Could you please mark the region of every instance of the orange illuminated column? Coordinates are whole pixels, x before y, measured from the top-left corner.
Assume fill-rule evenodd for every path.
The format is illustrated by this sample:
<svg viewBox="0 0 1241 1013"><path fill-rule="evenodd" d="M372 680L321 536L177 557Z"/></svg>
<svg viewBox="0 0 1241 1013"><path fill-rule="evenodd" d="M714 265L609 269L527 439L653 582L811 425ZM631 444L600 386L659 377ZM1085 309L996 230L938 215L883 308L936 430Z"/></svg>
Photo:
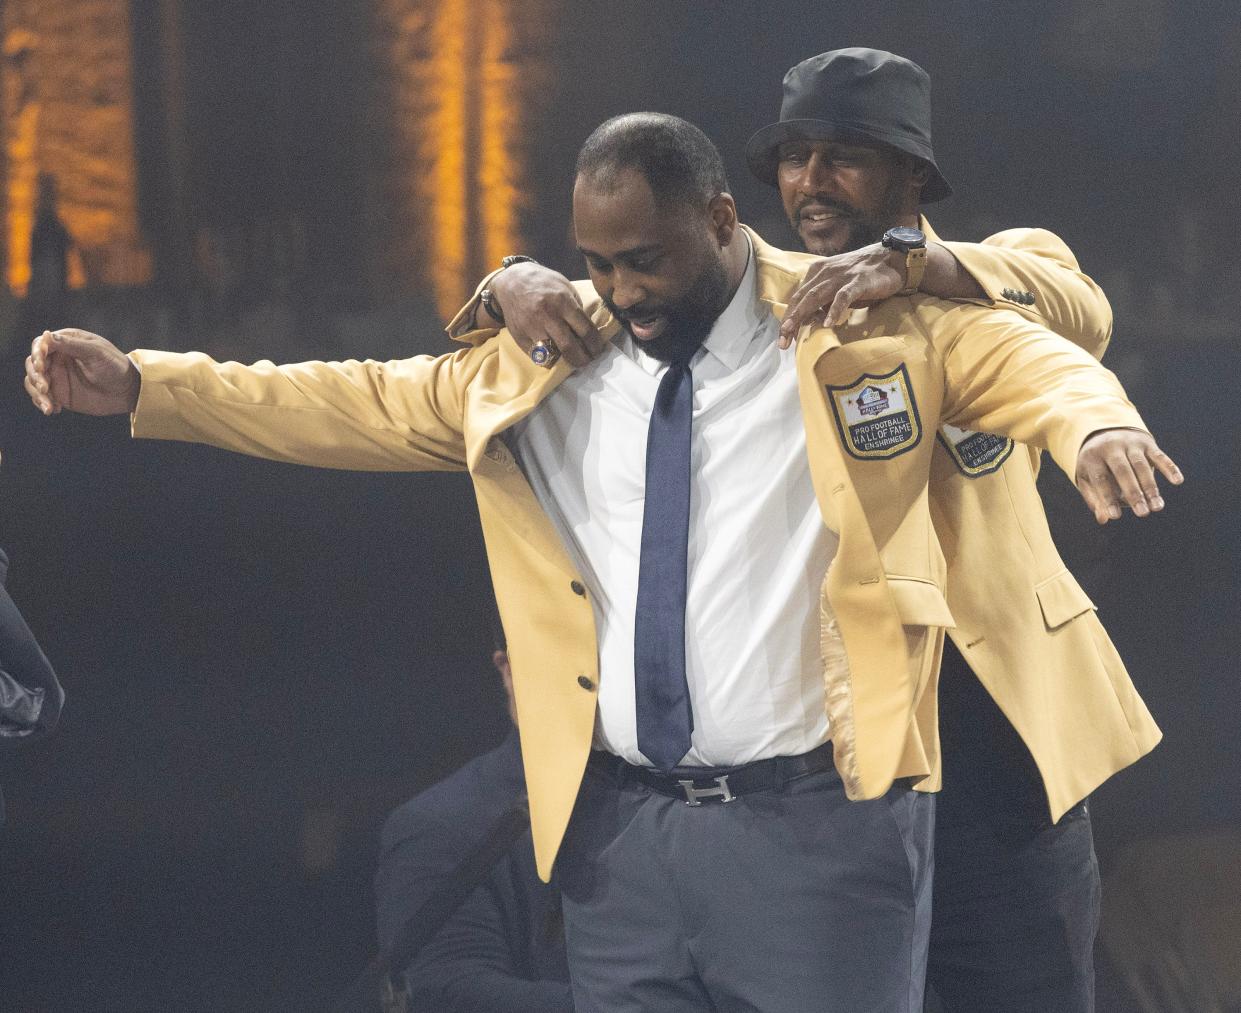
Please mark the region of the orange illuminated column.
<svg viewBox="0 0 1241 1013"><path fill-rule="evenodd" d="M3 4L5 189L8 283L16 294L24 294L30 277L29 244L40 171L57 177L60 215L72 236L78 257L71 265L70 283L76 286L86 283L118 285L139 284L151 279L151 259L139 233L131 71L131 39L127 0L8 0Z"/></svg>
<svg viewBox="0 0 1241 1013"><path fill-rule="evenodd" d="M463 302L477 280L506 254L526 249L520 222L529 197L527 136L535 95L545 88L552 67L548 54L558 0L381 0L381 36L390 68L394 163L388 173L393 233L387 246L397 278L415 276L432 287L440 316L449 317Z"/></svg>

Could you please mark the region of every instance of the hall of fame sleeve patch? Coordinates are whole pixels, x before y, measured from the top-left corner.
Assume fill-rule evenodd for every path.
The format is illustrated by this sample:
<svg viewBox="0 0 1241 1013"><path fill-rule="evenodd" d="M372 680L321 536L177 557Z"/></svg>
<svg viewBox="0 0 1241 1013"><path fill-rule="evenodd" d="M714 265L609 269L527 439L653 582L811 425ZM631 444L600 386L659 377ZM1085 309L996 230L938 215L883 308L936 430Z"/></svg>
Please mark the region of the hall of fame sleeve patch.
<svg viewBox="0 0 1241 1013"><path fill-rule="evenodd" d="M940 428L938 437L960 471L968 477L975 478L997 471L1010 456L1015 445L1012 439L993 434L971 431L944 423Z"/></svg>
<svg viewBox="0 0 1241 1013"><path fill-rule="evenodd" d="M838 429L846 451L853 457L864 460L888 459L899 455L917 446L922 437L922 425L906 367L902 365L889 373L881 375L864 374L848 386L826 386Z"/></svg>

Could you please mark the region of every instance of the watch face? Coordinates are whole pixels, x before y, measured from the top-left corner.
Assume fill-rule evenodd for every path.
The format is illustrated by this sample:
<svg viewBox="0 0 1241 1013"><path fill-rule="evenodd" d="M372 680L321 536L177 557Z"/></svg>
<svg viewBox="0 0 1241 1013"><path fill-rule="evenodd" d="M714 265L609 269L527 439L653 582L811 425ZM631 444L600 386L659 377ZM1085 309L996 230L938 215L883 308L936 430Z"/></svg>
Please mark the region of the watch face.
<svg viewBox="0 0 1241 1013"><path fill-rule="evenodd" d="M926 242L924 233L920 229L909 227L895 227L887 231L883 238L882 245L889 248L905 251L924 247Z"/></svg>

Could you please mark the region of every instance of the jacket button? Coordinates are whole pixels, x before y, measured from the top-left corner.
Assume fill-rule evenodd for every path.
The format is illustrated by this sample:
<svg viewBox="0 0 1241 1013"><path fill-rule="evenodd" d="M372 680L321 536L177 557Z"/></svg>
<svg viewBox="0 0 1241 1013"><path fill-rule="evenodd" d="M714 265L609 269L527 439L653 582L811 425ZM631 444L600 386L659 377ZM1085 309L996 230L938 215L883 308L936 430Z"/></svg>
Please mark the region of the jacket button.
<svg viewBox="0 0 1241 1013"><path fill-rule="evenodd" d="M1014 291L1010 288L1004 288L1001 293L1004 298L1010 300L1014 300Z"/></svg>
<svg viewBox="0 0 1241 1013"><path fill-rule="evenodd" d="M573 593L578 596L584 597L586 593L586 589L580 581L574 580L570 583L570 587Z"/></svg>
<svg viewBox="0 0 1241 1013"><path fill-rule="evenodd" d="M1029 292L1025 292L1023 301L1024 301L1026 305L1035 305L1035 296Z"/></svg>
<svg viewBox="0 0 1241 1013"><path fill-rule="evenodd" d="M594 681L585 675L579 675L577 679L579 686L588 691L592 691L595 687Z"/></svg>

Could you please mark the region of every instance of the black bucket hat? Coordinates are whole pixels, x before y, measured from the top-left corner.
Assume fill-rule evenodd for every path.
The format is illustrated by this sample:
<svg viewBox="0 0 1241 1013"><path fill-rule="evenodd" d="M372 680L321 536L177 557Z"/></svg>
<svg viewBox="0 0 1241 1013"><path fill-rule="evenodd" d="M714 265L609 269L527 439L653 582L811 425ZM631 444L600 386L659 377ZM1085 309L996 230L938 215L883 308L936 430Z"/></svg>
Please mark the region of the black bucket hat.
<svg viewBox="0 0 1241 1013"><path fill-rule="evenodd" d="M807 59L790 69L784 77L780 121L758 130L747 143L746 158L755 177L770 185L776 185L779 145L790 140L836 140L848 143L878 143L912 155L927 166L930 174L921 192L921 203L931 203L952 195L952 190L935 163L931 142L930 78L918 64L888 52L863 48L848 48L827 52Z"/></svg>

